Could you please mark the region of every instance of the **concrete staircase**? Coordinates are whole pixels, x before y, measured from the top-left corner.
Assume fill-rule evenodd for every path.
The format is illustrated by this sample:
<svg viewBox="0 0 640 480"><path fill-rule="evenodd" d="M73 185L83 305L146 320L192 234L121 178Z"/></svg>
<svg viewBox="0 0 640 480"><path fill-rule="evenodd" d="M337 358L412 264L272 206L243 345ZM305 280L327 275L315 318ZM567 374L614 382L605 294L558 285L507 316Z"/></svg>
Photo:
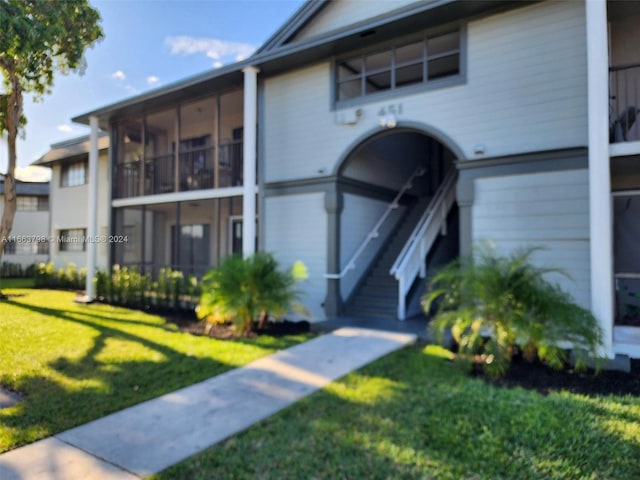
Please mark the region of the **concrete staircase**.
<svg viewBox="0 0 640 480"><path fill-rule="evenodd" d="M356 289L355 293L349 300L345 308L345 314L351 316L363 316L381 318L397 318L398 294L398 281L388 272L410 236L413 230L430 201L430 197L423 197L413 205L374 262L365 279Z"/></svg>

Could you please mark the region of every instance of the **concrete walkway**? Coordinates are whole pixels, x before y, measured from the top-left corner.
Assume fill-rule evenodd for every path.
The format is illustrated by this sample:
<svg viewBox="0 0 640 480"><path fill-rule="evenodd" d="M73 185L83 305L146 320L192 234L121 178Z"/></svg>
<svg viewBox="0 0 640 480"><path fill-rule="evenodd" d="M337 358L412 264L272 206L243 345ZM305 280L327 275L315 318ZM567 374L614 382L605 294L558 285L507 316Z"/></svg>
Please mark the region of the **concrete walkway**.
<svg viewBox="0 0 640 480"><path fill-rule="evenodd" d="M163 470L245 429L350 372L416 340L415 335L356 328L343 328L191 386L135 406L15 450L0 455L0 480L77 480L138 479Z"/></svg>

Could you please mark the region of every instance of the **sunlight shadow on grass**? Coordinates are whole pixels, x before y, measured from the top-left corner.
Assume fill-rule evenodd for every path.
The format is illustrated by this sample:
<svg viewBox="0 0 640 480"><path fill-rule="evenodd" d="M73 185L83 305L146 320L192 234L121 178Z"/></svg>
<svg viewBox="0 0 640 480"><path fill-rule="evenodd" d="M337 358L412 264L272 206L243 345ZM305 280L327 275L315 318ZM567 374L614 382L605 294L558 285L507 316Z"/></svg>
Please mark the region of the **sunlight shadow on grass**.
<svg viewBox="0 0 640 480"><path fill-rule="evenodd" d="M161 318L120 308L97 305L86 307L71 303L72 294L67 292L27 291L27 296L0 303L0 315L5 321L0 324L0 333L6 342L0 346L0 380L12 389L28 394L20 405L0 411L0 451L50 435L138 403L201 381L261 357L277 348L285 348L303 340L305 336L228 341L193 336L163 324Z"/></svg>

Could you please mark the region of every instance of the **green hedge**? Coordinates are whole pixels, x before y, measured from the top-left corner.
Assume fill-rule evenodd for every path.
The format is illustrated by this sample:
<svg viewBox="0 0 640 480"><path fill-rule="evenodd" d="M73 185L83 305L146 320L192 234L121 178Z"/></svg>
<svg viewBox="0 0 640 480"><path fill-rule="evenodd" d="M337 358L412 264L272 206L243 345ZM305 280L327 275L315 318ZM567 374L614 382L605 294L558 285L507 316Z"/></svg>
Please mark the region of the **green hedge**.
<svg viewBox="0 0 640 480"><path fill-rule="evenodd" d="M199 299L201 290L199 280L192 276L184 276L182 272L166 268L161 269L158 276L154 281L149 274L142 274L134 267L130 268L114 265L110 273L98 270L94 279L97 299L106 303L144 310L157 309L180 311L194 311ZM24 269L15 263L5 267L6 263L2 265L2 278L9 278L18 276L35 278L35 286L41 288L85 290L87 269L83 268L78 269L75 264L70 263L65 267L56 268L53 262L42 262Z"/></svg>
<svg viewBox="0 0 640 480"><path fill-rule="evenodd" d="M53 262L46 263L42 262L37 265L35 275L35 283L37 287L82 290L85 288L86 282L87 269L83 268L77 269L76 265L72 263L67 264L65 268L60 267L56 268Z"/></svg>
<svg viewBox="0 0 640 480"><path fill-rule="evenodd" d="M130 268L114 265L110 273L98 271L96 275L96 294L99 299L107 303L139 309L161 309L194 311L200 297L200 286L196 277L190 276L185 277L182 272L166 268L161 269L156 280L153 280L149 274L142 274L134 267Z"/></svg>
<svg viewBox="0 0 640 480"><path fill-rule="evenodd" d="M0 267L0 278L33 278L37 270L37 264L32 264L24 268L21 264L4 261Z"/></svg>

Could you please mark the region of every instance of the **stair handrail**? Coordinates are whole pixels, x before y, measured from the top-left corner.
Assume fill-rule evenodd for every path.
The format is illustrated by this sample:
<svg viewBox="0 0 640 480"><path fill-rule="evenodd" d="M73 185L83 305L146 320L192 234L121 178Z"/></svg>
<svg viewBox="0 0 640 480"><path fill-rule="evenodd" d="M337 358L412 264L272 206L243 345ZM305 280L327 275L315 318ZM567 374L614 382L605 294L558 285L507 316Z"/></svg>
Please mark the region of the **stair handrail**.
<svg viewBox="0 0 640 480"><path fill-rule="evenodd" d="M341 279L351 270L355 269L356 265L355 261L362 253L370 242L371 241L379 236L379 230L392 211L398 208L400 199L404 194L408 190L413 186L412 181L417 177L423 175L426 171L424 167L418 167L415 170L403 185L399 192L385 210L381 217L364 239L342 271L338 273L327 273L323 276L328 279Z"/></svg>
<svg viewBox="0 0 640 480"><path fill-rule="evenodd" d="M409 250L414 246L421 236L421 232L425 227L427 223L426 221L428 217L432 216L432 213L438 205L442 203L442 199L447 191L450 189L456 177L456 169L452 168L448 173L426 208L404 246L396 258L395 262L390 269L390 274L393 275L399 270L405 258L409 254Z"/></svg>
<svg viewBox="0 0 640 480"><path fill-rule="evenodd" d="M424 259L437 235L437 231L443 230L446 225L446 217L456 198L455 185L457 172L454 166L448 173L429 204L415 228L390 270L390 274L395 276L399 283L398 288L399 297L398 310L398 318L402 319L406 318L406 296L413 282L418 275L422 277L427 276L424 264Z"/></svg>

